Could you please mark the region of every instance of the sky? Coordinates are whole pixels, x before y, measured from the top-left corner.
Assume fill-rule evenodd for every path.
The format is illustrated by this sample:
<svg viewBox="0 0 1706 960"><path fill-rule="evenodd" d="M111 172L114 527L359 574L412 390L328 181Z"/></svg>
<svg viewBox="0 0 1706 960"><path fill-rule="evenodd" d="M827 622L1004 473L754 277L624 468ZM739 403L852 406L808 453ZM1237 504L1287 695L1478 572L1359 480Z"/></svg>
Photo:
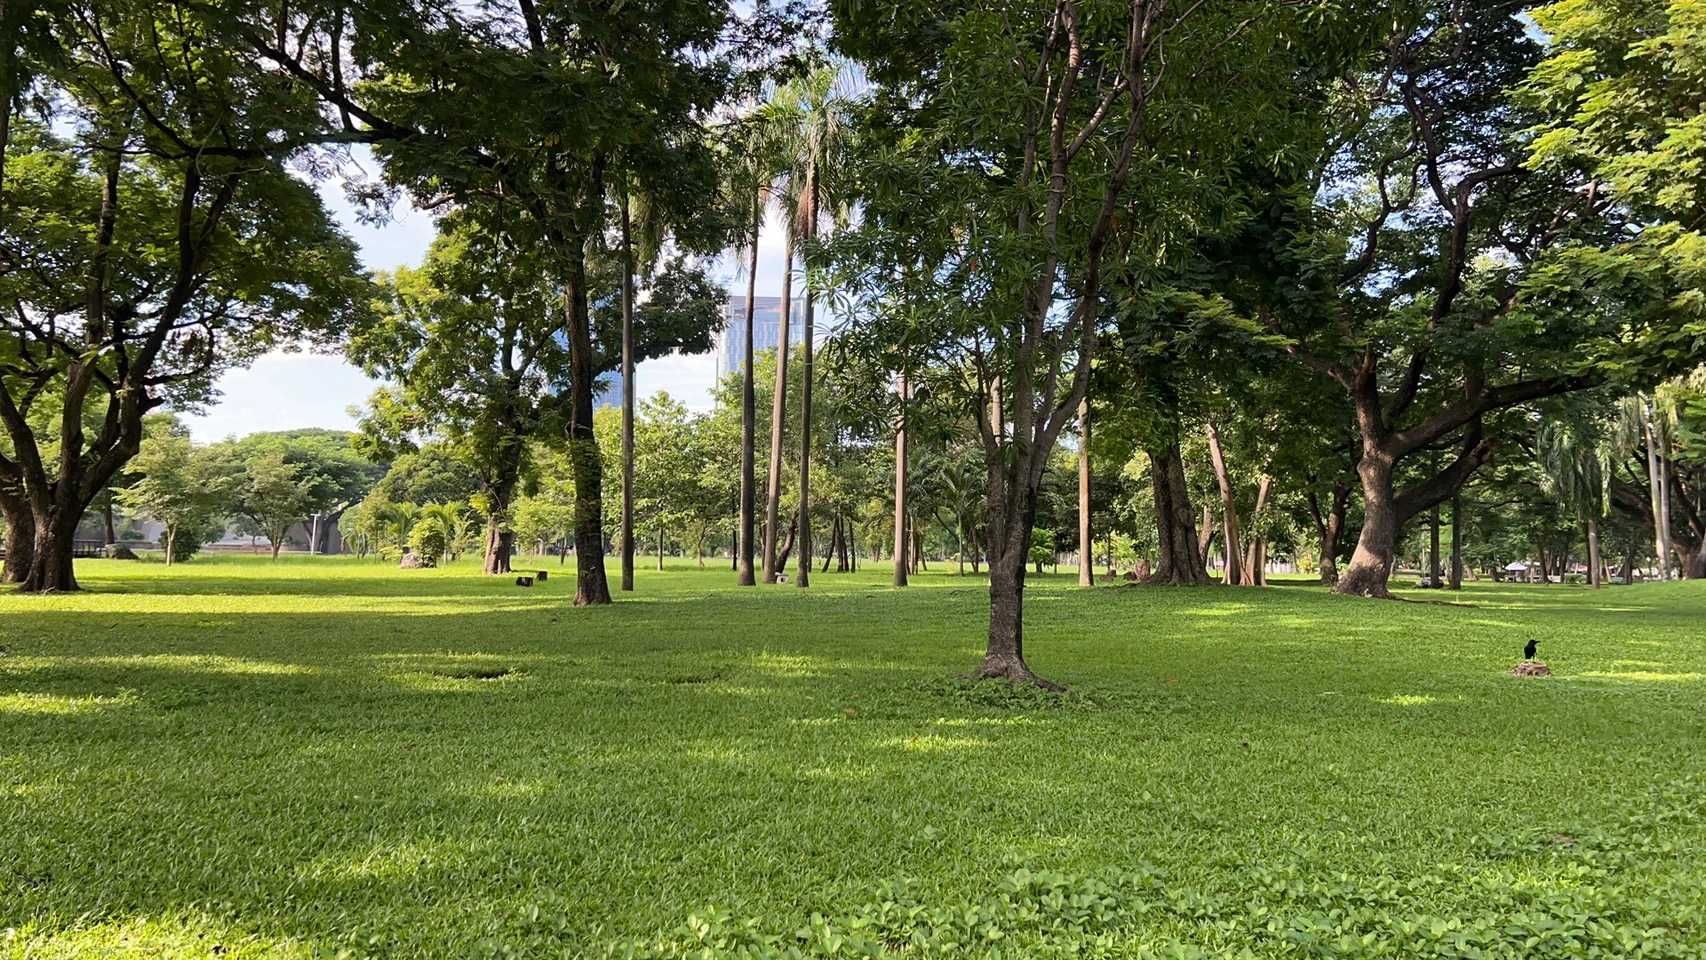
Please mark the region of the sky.
<svg viewBox="0 0 1706 960"><path fill-rule="evenodd" d="M218 380L215 399L199 413L183 416L195 441L210 442L250 433L308 427L354 429L356 421L349 408L359 407L379 384L338 355L278 351L263 356L248 368L230 371ZM359 221L339 182L323 181L320 188L327 205L357 243L365 266L376 271L418 265L434 236L433 218L402 201L387 223L376 225ZM696 411L710 408L715 376L714 354L695 356L672 355L639 364L635 380L636 396L641 399L663 390ZM757 287L759 296L780 296L783 238L779 216L773 210L761 235ZM744 295L746 278L735 271L732 259L724 256L713 270L731 292Z"/></svg>

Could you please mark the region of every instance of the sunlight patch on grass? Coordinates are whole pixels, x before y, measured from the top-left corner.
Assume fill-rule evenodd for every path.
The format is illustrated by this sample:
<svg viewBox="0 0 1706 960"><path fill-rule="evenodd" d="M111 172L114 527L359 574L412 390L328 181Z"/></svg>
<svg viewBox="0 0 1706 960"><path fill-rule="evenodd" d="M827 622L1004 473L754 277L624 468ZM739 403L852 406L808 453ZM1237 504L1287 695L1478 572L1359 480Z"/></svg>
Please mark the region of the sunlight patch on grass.
<svg viewBox="0 0 1706 960"><path fill-rule="evenodd" d="M94 666L128 668L154 668L233 675L308 675L319 673L318 669L306 665L209 654L197 655L153 654L66 659Z"/></svg>
<svg viewBox="0 0 1706 960"><path fill-rule="evenodd" d="M0 694L0 714L12 713L51 716L60 716L90 713L136 702L136 696L128 691L117 696L70 696L39 693L20 693Z"/></svg>
<svg viewBox="0 0 1706 960"><path fill-rule="evenodd" d="M908 737L889 738L880 742L880 746L918 753L947 753L993 746L991 741L979 738L959 736L955 737L927 734Z"/></svg>
<svg viewBox="0 0 1706 960"><path fill-rule="evenodd" d="M778 677L793 678L807 678L820 676L827 663L823 658L814 656L777 654L769 651L763 651L753 658L753 664L758 669Z"/></svg>
<svg viewBox="0 0 1706 960"><path fill-rule="evenodd" d="M1587 671L1578 675L1585 678L1602 679L1629 682L1652 683L1693 683L1706 678L1706 674L1695 672L1624 671Z"/></svg>

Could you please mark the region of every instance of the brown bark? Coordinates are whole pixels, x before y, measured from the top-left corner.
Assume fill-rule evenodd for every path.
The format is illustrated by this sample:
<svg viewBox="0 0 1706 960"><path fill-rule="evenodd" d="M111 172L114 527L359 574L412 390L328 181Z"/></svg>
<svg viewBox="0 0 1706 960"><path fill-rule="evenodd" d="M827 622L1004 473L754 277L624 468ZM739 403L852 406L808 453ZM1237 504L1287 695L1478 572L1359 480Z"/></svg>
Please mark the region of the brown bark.
<svg viewBox="0 0 1706 960"><path fill-rule="evenodd" d="M1265 568L1266 554L1266 541L1260 534L1253 532L1247 539L1243 578L1242 582L1246 585L1266 586ZM1259 524L1266 507L1272 485L1272 476L1264 474L1259 482L1257 499L1252 518L1252 525Z"/></svg>
<svg viewBox="0 0 1706 960"><path fill-rule="evenodd" d="M511 555L513 551L513 531L504 530L499 514L495 513L486 525L483 559L483 572L488 575L507 574L511 572Z"/></svg>
<svg viewBox="0 0 1706 960"><path fill-rule="evenodd" d="M1215 422L1211 416L1204 424L1214 471L1221 494L1224 530L1225 564L1225 583L1229 585L1241 584L1240 558L1241 554L1241 542L1235 494L1226 465Z"/></svg>
<svg viewBox="0 0 1706 960"><path fill-rule="evenodd" d="M787 562L792 553L796 543L798 526L798 513L796 512L791 518L786 538L780 550L778 558L778 571L785 570L787 566Z"/></svg>
<svg viewBox="0 0 1706 960"><path fill-rule="evenodd" d="M1356 549L1348 566L1335 589L1342 594L1376 597L1390 597L1388 585L1392 566L1398 522L1392 487L1392 465L1387 458L1365 456L1357 468L1364 495L1364 520Z"/></svg>
<svg viewBox="0 0 1706 960"><path fill-rule="evenodd" d="M1312 489L1308 494L1307 501L1316 529L1320 552L1319 566L1321 582L1330 587L1338 582L1337 558L1338 544L1343 531L1350 492L1349 486L1342 482L1334 482L1332 489L1332 497L1327 510L1323 512L1318 498Z"/></svg>
<svg viewBox="0 0 1706 960"><path fill-rule="evenodd" d="M574 244L566 293L570 350L571 382L571 412L568 446L571 471L575 486L574 536L577 567L575 606L610 604L611 598L604 566L605 540L602 525L601 489L603 466L593 427L593 388L595 379L588 308L584 253Z"/></svg>
<svg viewBox="0 0 1706 960"><path fill-rule="evenodd" d="M4 561L0 568L0 583L20 583L25 580L32 565L35 543L34 516L21 498L0 492L0 515L4 520L6 536Z"/></svg>
<svg viewBox="0 0 1706 960"><path fill-rule="evenodd" d="M1170 443L1150 450L1152 487L1159 546L1157 562L1154 570L1147 579L1149 583L1178 585L1205 584L1209 582L1203 553L1205 544L1198 537L1178 443L1176 436ZM1205 523L1204 533L1212 532Z"/></svg>
<svg viewBox="0 0 1706 960"><path fill-rule="evenodd" d="M794 236L790 217L785 233L785 252L775 377L773 393L766 501L763 555L763 578L765 583L775 583L780 569L777 563L777 547L782 475L782 454L787 388L787 368L790 351L791 289L794 258Z"/></svg>

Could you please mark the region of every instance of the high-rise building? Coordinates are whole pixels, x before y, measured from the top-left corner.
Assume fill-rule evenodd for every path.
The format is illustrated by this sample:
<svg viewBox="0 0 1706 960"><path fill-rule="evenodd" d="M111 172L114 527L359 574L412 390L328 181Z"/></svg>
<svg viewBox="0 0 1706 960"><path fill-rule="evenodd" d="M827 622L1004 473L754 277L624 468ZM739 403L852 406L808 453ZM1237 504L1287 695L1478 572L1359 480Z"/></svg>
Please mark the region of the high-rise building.
<svg viewBox="0 0 1706 960"><path fill-rule="evenodd" d="M717 337L716 349L718 380L742 370L746 313L746 296L731 294L727 303L725 324ZM773 296L754 297L753 326L755 355L775 349L779 342L782 298ZM803 343L804 298L794 298L790 310L790 341L794 346ZM820 328L813 332L820 340L827 331ZM826 318L820 314L816 319L820 323Z"/></svg>
<svg viewBox="0 0 1706 960"><path fill-rule="evenodd" d="M623 401L623 378L621 368L618 368L598 378L596 382L593 401L595 409L608 406L615 407L620 407Z"/></svg>

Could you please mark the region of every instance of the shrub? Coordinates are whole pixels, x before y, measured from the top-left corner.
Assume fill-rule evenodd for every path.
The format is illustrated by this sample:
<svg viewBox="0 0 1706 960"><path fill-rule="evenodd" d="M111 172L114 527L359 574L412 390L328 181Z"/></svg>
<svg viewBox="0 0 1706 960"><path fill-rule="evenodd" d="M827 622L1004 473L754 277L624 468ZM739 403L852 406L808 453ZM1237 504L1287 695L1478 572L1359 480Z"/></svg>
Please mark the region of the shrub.
<svg viewBox="0 0 1706 960"><path fill-rule="evenodd" d="M409 540L410 551L417 556L421 565L429 567L435 566L444 555L447 547L447 539L440 523L416 523L410 533Z"/></svg>

